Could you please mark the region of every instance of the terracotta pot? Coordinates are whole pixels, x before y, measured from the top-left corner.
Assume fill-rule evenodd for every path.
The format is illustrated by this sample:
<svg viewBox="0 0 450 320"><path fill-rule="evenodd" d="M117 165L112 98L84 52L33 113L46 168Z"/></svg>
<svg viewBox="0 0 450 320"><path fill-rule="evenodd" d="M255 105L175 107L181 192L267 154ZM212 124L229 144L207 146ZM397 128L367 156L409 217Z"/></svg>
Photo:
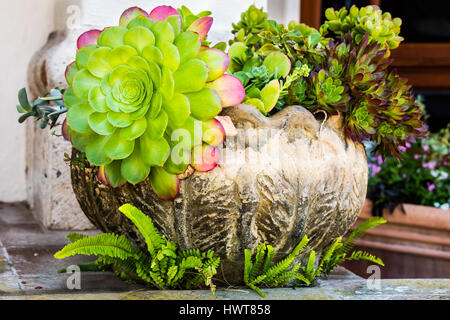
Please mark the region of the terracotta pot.
<svg viewBox="0 0 450 320"><path fill-rule="evenodd" d="M241 282L245 247L254 250L261 241L272 245L279 254L278 259L289 253L305 234L311 239L309 249L321 250L337 237L343 235L352 226L359 214L365 200L367 181L367 162L363 146L344 138L339 124L340 117L319 121L306 109L296 106L286 108L270 118L266 118L252 106L242 105L226 109L222 114L230 116L238 131L237 140L228 139L223 151L225 160L215 169L206 173L197 172L181 182L179 195L172 201L163 201L155 195L148 181L135 185L128 184L116 189L100 184L96 177L96 169L72 166L72 185L81 207L89 219L103 231L124 234L145 248L143 240L134 225L117 210L123 203L131 203L150 216L159 230L183 249L196 248L203 250L213 249L222 258L223 276L229 283L236 284ZM264 129L272 129L270 136L259 135L259 146L255 147L249 142ZM234 157L240 156L248 161L236 161ZM249 160L260 158L258 162ZM283 156L280 162L278 156Z"/></svg>
<svg viewBox="0 0 450 320"><path fill-rule="evenodd" d="M392 214L387 210L383 211L383 216L388 222L371 230L357 242L357 248L365 250L378 256L384 261L386 266L381 269L381 277L386 278L450 278L450 211L432 207L408 204L403 204L404 213L399 206ZM367 200L353 229L363 221L371 217L372 204L371 200ZM345 266L354 272L362 276L370 276L366 273L367 263L347 263Z"/></svg>

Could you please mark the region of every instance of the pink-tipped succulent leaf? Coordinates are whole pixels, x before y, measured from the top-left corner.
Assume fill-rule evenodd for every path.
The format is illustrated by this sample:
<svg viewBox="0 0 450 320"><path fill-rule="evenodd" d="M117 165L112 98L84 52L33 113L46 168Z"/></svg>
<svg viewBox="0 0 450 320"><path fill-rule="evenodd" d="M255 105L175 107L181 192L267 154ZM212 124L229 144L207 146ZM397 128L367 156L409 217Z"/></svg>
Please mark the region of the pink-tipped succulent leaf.
<svg viewBox="0 0 450 320"><path fill-rule="evenodd" d="M77 48L80 49L84 47L97 44L97 40L99 36L102 31L98 30L94 29L96 30L91 30L81 34L77 41Z"/></svg>
<svg viewBox="0 0 450 320"><path fill-rule="evenodd" d="M206 37L210 30L213 22L213 18L211 17L202 17L195 21L188 27L187 31L195 32L195 33L199 34L201 40L203 41Z"/></svg>
<svg viewBox="0 0 450 320"><path fill-rule="evenodd" d="M76 63L75 61L73 62L67 66L65 73L65 78L68 84L71 84L75 75L79 70L76 65Z"/></svg>
<svg viewBox="0 0 450 320"><path fill-rule="evenodd" d="M216 168L220 160L220 155L219 151L216 147L206 144L198 145L193 148L193 161L192 165L195 170L202 172L208 172Z"/></svg>
<svg viewBox="0 0 450 320"><path fill-rule="evenodd" d="M174 8L170 6L163 5L155 8L150 12L150 19L154 22L164 20L170 16L175 15L179 15L178 11Z"/></svg>
<svg viewBox="0 0 450 320"><path fill-rule="evenodd" d="M139 17L144 17L149 18L149 16L147 12L142 9L138 7L131 7L124 11L120 18L119 23L119 25L123 27L127 27L130 22L135 19Z"/></svg>
<svg viewBox="0 0 450 320"><path fill-rule="evenodd" d="M220 96L222 100L222 106L227 107L239 105L245 98L245 90L240 80L231 75L225 74L219 78L212 82L207 83L206 87L217 91Z"/></svg>
<svg viewBox="0 0 450 320"><path fill-rule="evenodd" d="M202 49L198 56L198 58L205 62L209 69L208 82L213 81L217 79L226 72L230 64L230 59L228 55L224 52L218 49L205 47L202 47Z"/></svg>
<svg viewBox="0 0 450 320"><path fill-rule="evenodd" d="M155 167L151 170L150 179L153 190L161 199L166 200L173 200L177 195L179 191L179 180L177 176L169 173L160 167Z"/></svg>
<svg viewBox="0 0 450 320"><path fill-rule="evenodd" d="M203 137L203 141L213 146L218 146L222 144L225 139L226 135L225 130L223 126L220 121L214 118L213 118L206 121L203 121L202 125Z"/></svg>
<svg viewBox="0 0 450 320"><path fill-rule="evenodd" d="M65 119L62 125L61 129L61 133L63 137L66 141L71 141L70 133L70 129L67 123L67 119Z"/></svg>
<svg viewBox="0 0 450 320"><path fill-rule="evenodd" d="M105 166L102 166L98 168L98 171L96 176L99 181L103 184L105 185L109 185L110 183L107 178L106 173Z"/></svg>

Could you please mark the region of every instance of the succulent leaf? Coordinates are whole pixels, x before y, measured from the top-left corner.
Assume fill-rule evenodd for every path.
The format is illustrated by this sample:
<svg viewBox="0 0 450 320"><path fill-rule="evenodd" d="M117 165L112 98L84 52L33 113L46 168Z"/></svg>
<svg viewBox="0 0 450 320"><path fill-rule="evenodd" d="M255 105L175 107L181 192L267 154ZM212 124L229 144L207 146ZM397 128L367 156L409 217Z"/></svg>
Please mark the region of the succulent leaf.
<svg viewBox="0 0 450 320"><path fill-rule="evenodd" d="M179 191L179 180L176 175L171 174L166 171L162 168L158 167L153 167L150 175L150 179L152 187L154 191L161 199L166 200L171 200L175 198Z"/></svg>
<svg viewBox="0 0 450 320"><path fill-rule="evenodd" d="M174 8L170 6L168 6L162 5L155 8L150 12L150 19L155 22L163 20L165 20L169 17L173 15L179 15L178 11Z"/></svg>
<svg viewBox="0 0 450 320"><path fill-rule="evenodd" d="M198 171L203 172L207 172L213 170L217 166L220 159L220 155L218 149L213 146L204 144L202 145L198 145L193 148L192 155L192 166Z"/></svg>
<svg viewBox="0 0 450 320"><path fill-rule="evenodd" d="M201 41L204 41L212 26L213 20L213 18L209 17L202 17L192 23L188 28L187 31L189 31L197 33L200 37Z"/></svg>
<svg viewBox="0 0 450 320"><path fill-rule="evenodd" d="M263 64L267 69L270 74L273 74L276 79L285 78L289 74L291 67L291 63L288 57L284 53L276 51L269 54L264 60Z"/></svg>
<svg viewBox="0 0 450 320"><path fill-rule="evenodd" d="M80 49L84 47L93 45L97 45L97 41L99 36L101 32L100 30L91 30L86 32L81 35L80 36L77 41L77 48Z"/></svg>
<svg viewBox="0 0 450 320"><path fill-rule="evenodd" d="M220 77L214 81L206 84L206 87L214 90L218 93L221 98L222 102L222 107L226 107L235 106L239 104L244 100L245 96L245 90L241 82L235 77L231 75L225 74Z"/></svg>
<svg viewBox="0 0 450 320"><path fill-rule="evenodd" d="M149 15L142 9L138 7L131 7L124 11L119 20L119 25L123 27L127 27L128 26L130 22L139 17L149 18Z"/></svg>

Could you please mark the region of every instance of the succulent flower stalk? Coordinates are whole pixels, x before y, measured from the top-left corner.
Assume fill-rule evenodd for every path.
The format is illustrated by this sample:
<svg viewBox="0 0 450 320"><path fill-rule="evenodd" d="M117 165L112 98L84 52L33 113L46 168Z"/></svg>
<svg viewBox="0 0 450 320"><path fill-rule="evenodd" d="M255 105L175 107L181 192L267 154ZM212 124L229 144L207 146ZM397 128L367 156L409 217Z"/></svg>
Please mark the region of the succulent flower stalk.
<svg viewBox="0 0 450 320"><path fill-rule="evenodd" d="M149 177L154 190L163 199L172 199L178 194L179 182L177 176L186 170L193 160L198 160L194 167L198 171L210 171L218 164L218 153L216 146L220 145L225 137L223 126L215 118L223 108L241 103L245 95L244 88L238 79L225 73L230 63L228 55L219 49L206 46L204 42L213 22L211 17L194 15L185 7L177 10L169 6L159 6L149 13L138 7L129 8L120 16L119 25L99 30L90 30L78 38L76 60L67 67L66 78L69 86L64 95L64 102L68 109L67 120L64 125L64 136L70 140L75 148L85 153L88 161L99 168L98 177L104 183L116 187L128 182L134 184L140 183ZM180 136L179 129L190 135L175 142L173 137ZM189 154L195 150L203 151L195 159ZM195 132L195 126L200 127L200 133Z"/></svg>

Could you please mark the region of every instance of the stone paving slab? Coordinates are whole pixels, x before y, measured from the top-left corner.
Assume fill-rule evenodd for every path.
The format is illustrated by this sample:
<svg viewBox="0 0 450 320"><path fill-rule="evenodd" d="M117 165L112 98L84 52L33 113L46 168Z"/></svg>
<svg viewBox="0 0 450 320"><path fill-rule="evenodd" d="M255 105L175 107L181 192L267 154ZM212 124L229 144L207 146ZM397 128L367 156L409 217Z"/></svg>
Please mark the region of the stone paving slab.
<svg viewBox="0 0 450 320"><path fill-rule="evenodd" d="M450 279L422 279L382 280L381 290L374 290L368 289L365 280L360 279L354 280L344 280L330 280L322 281L318 286L309 288L290 288L262 289L267 295L266 300L450 300ZM146 290L142 289L123 292L101 292L93 293L85 292L77 294L76 292L55 294L47 294L20 296L16 295L0 296L0 300L18 300L22 299L31 300L265 300L261 297L248 289L241 289L217 290L215 296L208 290L183 290L179 291L171 290L162 291L156 290Z"/></svg>
<svg viewBox="0 0 450 320"><path fill-rule="evenodd" d="M84 263L94 258L77 256L62 260L54 259L53 254L69 242L65 238L67 231L46 231L35 220L25 205L21 204L8 205L0 204L0 300L18 300L22 299L41 300L178 300L251 300L263 299L254 292L246 288L218 289L215 296L208 290L184 290L180 291L170 290L149 290L147 287L122 281L110 272L87 272L81 274L81 290L69 290L66 285L70 274L58 273L58 270L76 264ZM450 279L421 279L381 280L381 290L370 290L365 279L359 277L340 266L325 280L319 280L317 286L306 288L289 288L263 289L268 299L279 300L329 300L379 300L392 299L397 300L450 299ZM88 235L97 235L98 231L82 232Z"/></svg>

